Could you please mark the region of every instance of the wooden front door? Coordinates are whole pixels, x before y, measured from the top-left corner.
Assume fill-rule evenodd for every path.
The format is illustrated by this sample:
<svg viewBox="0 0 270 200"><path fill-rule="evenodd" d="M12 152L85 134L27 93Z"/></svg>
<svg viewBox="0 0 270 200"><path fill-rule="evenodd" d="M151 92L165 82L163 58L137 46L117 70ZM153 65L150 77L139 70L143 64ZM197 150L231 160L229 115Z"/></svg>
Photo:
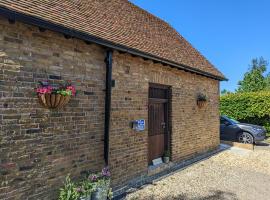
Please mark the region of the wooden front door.
<svg viewBox="0 0 270 200"><path fill-rule="evenodd" d="M148 128L148 160L149 164L151 163L153 159L159 158L163 156L165 150L168 149L168 98L169 90L166 86L150 84L149 92L149 96L148 123L149 127Z"/></svg>

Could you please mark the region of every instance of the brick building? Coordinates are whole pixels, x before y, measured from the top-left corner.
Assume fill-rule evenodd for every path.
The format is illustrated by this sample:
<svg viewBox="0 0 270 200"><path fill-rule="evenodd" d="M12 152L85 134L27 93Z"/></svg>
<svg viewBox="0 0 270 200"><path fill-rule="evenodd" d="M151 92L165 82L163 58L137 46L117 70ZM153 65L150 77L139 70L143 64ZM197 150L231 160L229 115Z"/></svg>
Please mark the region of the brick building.
<svg viewBox="0 0 270 200"><path fill-rule="evenodd" d="M147 176L149 166L152 160L161 157L165 150L170 150L172 163L177 163L194 156L216 148L219 144L219 81L225 80L224 76L168 24L125 0L101 1L90 0L72 1L63 0L55 1L32 1L24 0L18 1L0 0L0 119L1 123L0 134L0 199L12 200L21 199L55 199L65 176L69 173L75 178L87 170L98 171L106 164L110 165L114 187L120 187L139 177ZM79 92L64 109L54 110L43 108L40 104L34 89L38 86L38 82L46 80L53 83L70 80ZM137 131L132 128L132 122L139 119L145 120L145 130ZM197 97L201 92L207 96L207 104L201 108L197 104Z"/></svg>

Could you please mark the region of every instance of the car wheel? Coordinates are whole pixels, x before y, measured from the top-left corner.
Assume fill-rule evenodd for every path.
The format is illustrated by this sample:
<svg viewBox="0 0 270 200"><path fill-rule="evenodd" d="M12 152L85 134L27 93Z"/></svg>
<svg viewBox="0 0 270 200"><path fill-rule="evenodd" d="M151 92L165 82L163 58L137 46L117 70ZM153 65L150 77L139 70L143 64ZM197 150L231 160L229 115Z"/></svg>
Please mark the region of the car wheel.
<svg viewBox="0 0 270 200"><path fill-rule="evenodd" d="M245 132L241 133L238 137L238 141L241 143L248 144L253 144L254 140L252 135L251 134L247 132Z"/></svg>

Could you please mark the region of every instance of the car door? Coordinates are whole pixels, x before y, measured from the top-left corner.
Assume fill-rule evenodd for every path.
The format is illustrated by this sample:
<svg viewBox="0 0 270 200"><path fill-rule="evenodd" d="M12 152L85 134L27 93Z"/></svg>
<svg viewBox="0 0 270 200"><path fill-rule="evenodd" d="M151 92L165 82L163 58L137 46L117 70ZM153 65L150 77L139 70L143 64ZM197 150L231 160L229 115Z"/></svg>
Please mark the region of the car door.
<svg viewBox="0 0 270 200"><path fill-rule="evenodd" d="M226 140L225 127L226 129L226 120L224 118L220 117L220 139L222 140Z"/></svg>
<svg viewBox="0 0 270 200"><path fill-rule="evenodd" d="M224 140L235 141L235 140L237 137L237 133L238 133L240 129L239 128L236 124L231 123L230 121L225 118L221 117L220 120L220 131L221 139Z"/></svg>

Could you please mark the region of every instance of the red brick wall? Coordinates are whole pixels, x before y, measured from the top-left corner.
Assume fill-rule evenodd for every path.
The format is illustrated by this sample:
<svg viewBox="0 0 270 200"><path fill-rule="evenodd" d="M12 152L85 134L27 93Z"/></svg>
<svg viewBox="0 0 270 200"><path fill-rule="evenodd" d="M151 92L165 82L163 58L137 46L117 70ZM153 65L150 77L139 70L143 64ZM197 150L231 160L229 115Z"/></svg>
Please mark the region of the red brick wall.
<svg viewBox="0 0 270 200"><path fill-rule="evenodd" d="M219 82L205 77L171 68L160 64L155 64L151 61L145 61L141 58L132 56L128 54L120 54L115 51L113 66L113 78L117 82L112 92L112 122L110 140L110 164L112 169L115 182L120 185L126 183L126 180L146 175L148 164L147 158L148 152L148 137L147 126L145 132L136 132L130 128L129 124L132 120L141 119L145 119L147 125L148 117L148 93L149 83L157 83L171 86L172 94L171 104L172 108L171 117L172 117L171 130L171 141L172 157L173 161L180 161L202 152L216 148L219 143ZM198 108L196 98L199 92L206 94L210 100L206 106L200 109Z"/></svg>
<svg viewBox="0 0 270 200"><path fill-rule="evenodd" d="M58 189L62 184L65 176L69 173L74 177L78 177L82 171L89 170L97 171L103 167L103 150L104 116L105 62L105 50L95 45L88 45L77 39L65 39L63 35L48 31L41 33L38 28L18 23L10 25L7 20L0 18L0 119L1 123L0 136L0 199L21 200L28 199L47 199L51 200L57 196ZM77 96L72 98L69 104L62 111L54 111L42 108L38 101L33 89L38 86L38 81L48 80L53 83L63 80L70 80L79 92Z"/></svg>
<svg viewBox="0 0 270 200"><path fill-rule="evenodd" d="M55 199L59 188L68 172L74 177L78 178L81 172L87 170L98 171L104 166L103 153L105 68L105 49L93 44L89 45L80 40L74 39L65 39L62 34L55 33L50 31L40 32L38 28L17 22L11 26L6 19L0 18L0 119L1 123L0 136L0 199ZM218 109L219 85L218 81L168 67L125 54L120 54L115 51L113 58L113 78L117 82L112 91L112 106L110 144L110 164L112 171L114 185L121 185L133 178L137 178L146 174L147 170L148 139L147 126L145 131L139 133L132 130L129 125L132 120L144 118L147 123L148 113L148 87L150 82L170 85L172 89L172 140L171 144L173 161L180 161L190 156L216 147L219 142L218 132L219 124ZM70 80L79 91L78 95L72 98L69 104L62 111L52 111L41 107L33 90L38 86L38 81L48 80L53 83L57 83L63 80ZM205 92L210 100L205 108L199 109L196 104L196 96L198 92Z"/></svg>

